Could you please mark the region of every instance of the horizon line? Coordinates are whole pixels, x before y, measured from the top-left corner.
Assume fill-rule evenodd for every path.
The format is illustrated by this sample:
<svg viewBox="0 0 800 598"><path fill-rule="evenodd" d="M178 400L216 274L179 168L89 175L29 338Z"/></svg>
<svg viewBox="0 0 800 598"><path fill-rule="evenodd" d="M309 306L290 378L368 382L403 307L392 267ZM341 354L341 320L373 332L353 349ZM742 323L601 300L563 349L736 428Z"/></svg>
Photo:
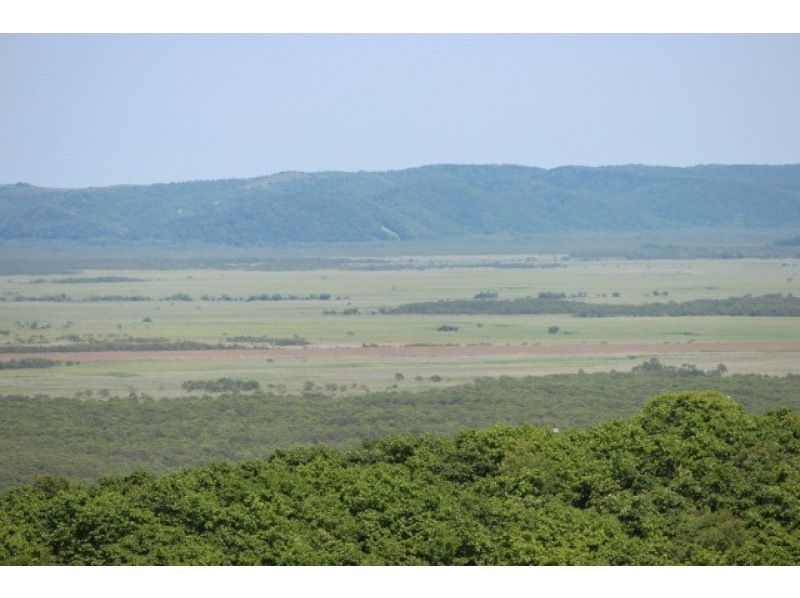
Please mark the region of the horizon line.
<svg viewBox="0 0 800 598"><path fill-rule="evenodd" d="M0 187L24 186L41 189L62 190L97 189L119 187L145 187L163 185L175 185L193 183L204 183L228 181L246 181L269 178L285 175L355 174L378 174L402 172L427 168L444 167L476 167L519 168L543 171L553 171L563 169L598 169L636 167L674 169L687 169L709 167L800 167L800 162L776 163L731 163L715 162L699 163L680 166L643 163L626 163L597 165L567 164L551 167L544 167L514 163L470 163L443 162L424 164L399 168L392 168L380 170L356 170L336 169L314 170L284 170L262 175L198 179L179 179L168 181L158 181L142 183L115 183L103 185L65 186L44 186L24 181L0 183Z"/></svg>

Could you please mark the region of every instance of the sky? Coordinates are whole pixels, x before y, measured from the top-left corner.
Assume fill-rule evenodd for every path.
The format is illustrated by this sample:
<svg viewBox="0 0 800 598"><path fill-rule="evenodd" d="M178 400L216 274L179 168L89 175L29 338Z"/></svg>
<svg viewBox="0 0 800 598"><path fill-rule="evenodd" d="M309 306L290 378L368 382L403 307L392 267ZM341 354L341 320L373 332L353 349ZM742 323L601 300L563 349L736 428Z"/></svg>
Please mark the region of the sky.
<svg viewBox="0 0 800 598"><path fill-rule="evenodd" d="M544 167L640 163L678 166L711 163L800 163L800 35L286 35L0 35L0 183L26 182L50 187L74 187L260 176L290 170L390 170L435 163L516 164Z"/></svg>

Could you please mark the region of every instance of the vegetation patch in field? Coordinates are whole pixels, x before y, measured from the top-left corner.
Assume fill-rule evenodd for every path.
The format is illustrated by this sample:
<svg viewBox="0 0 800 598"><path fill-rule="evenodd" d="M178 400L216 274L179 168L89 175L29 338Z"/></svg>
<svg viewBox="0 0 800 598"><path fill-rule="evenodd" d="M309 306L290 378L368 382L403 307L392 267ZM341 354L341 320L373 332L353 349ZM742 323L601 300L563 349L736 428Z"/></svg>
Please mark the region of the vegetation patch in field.
<svg viewBox="0 0 800 598"><path fill-rule="evenodd" d="M353 307L349 307L341 310L333 310L335 309L327 310L323 310L323 315L330 316L350 316L361 315L361 311L357 308Z"/></svg>
<svg viewBox="0 0 800 598"><path fill-rule="evenodd" d="M17 369L40 368L44 368L53 367L61 364L61 362L55 360L36 358L22 358L24 359L5 361L0 361L0 370L5 369Z"/></svg>
<svg viewBox="0 0 800 598"><path fill-rule="evenodd" d="M18 294L8 298L4 296L0 296L0 301L31 302L67 302L72 301L71 297L63 293L61 294L34 296L29 296Z"/></svg>
<svg viewBox="0 0 800 598"><path fill-rule="evenodd" d="M182 388L188 392L193 392L198 390L210 393L235 393L257 391L261 388L259 382L252 380L243 380L224 377L214 380L187 380L182 384Z"/></svg>
<svg viewBox="0 0 800 598"><path fill-rule="evenodd" d="M64 293L60 294L35 296L16 294L9 297L0 296L0 301L31 302L78 302L82 301L97 302L150 302L154 301L169 302L181 301L190 302L195 300L194 296L181 292L161 297L154 297L138 294L119 294L91 295L83 299L76 299ZM217 296L205 294L200 296L200 300L212 302L218 301L225 302L289 301L327 301L333 298L332 294L324 293L315 293L304 295L274 293L268 294L251 295L246 297L237 297L224 294Z"/></svg>
<svg viewBox="0 0 800 598"><path fill-rule="evenodd" d="M228 339L231 342L235 342L259 344L265 344L273 346L305 346L310 344L310 341L296 335L291 337L254 336L235 336Z"/></svg>
<svg viewBox="0 0 800 598"><path fill-rule="evenodd" d="M141 295L104 295L100 296L96 295L92 295L86 299L87 301L98 302L148 302L154 300L150 297Z"/></svg>
<svg viewBox="0 0 800 598"><path fill-rule="evenodd" d="M122 276L97 276L95 277L70 277L54 279L44 279L40 278L31 281L31 284L53 283L56 284L83 284L106 283L133 283L146 282L145 279Z"/></svg>
<svg viewBox="0 0 800 598"><path fill-rule="evenodd" d="M800 297L778 293L759 296L732 297L727 299L697 299L683 302L651 303L634 305L626 304L598 304L569 300L562 293L541 293L536 297L501 300L445 300L404 304L393 308L381 308L380 312L384 314L438 314L445 315L488 314L503 315L568 314L580 317L666 317L711 316L783 317L800 317ZM657 295L664 294L654 290Z"/></svg>
<svg viewBox="0 0 800 598"><path fill-rule="evenodd" d="M317 293L301 296L291 294L289 295L284 295L280 293L269 294L251 295L245 301L272 301L295 300L321 300L326 301L332 298L331 294L327 293Z"/></svg>
<svg viewBox="0 0 800 598"><path fill-rule="evenodd" d="M80 342L58 345L9 345L0 347L1 353L46 353L79 352L130 351L182 351L205 350L234 349L243 349L247 348L239 344L208 343L193 341L181 341L138 339L119 339L115 340Z"/></svg>
<svg viewBox="0 0 800 598"><path fill-rule="evenodd" d="M498 293L494 291L481 291L473 296L473 300L492 299L498 299Z"/></svg>

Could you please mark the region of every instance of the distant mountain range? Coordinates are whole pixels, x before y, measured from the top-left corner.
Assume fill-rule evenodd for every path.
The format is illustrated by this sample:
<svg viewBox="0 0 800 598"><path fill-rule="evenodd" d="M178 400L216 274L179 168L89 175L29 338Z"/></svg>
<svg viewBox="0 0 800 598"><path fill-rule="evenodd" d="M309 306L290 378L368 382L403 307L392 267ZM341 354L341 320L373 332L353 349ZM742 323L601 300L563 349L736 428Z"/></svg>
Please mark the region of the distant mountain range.
<svg viewBox="0 0 800 598"><path fill-rule="evenodd" d="M783 228L800 225L800 166L711 165L682 168L632 165L601 167L562 167L550 169L505 165L436 165L384 172L290 172L256 178L76 189L42 188L22 183L0 186L0 239L105 242L181 242L244 245L316 242L437 239L473 235L533 235L544 232L593 231L639 231L704 227Z"/></svg>

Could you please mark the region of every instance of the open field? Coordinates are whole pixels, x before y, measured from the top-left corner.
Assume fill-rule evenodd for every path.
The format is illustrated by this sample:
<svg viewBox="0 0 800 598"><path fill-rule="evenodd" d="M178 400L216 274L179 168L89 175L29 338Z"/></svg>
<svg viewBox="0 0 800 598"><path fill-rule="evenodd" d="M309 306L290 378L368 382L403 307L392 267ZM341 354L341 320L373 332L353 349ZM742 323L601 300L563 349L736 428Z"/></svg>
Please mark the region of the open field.
<svg viewBox="0 0 800 598"><path fill-rule="evenodd" d="M67 275L17 275L0 277L0 353L3 346L70 344L74 339L104 341L126 337L219 343L238 336L301 337L311 343L307 349L272 349L255 343L255 351L225 350L199 355L189 352L121 352L100 357L70 353L40 353L52 359L81 361L80 366L0 371L0 392L69 395L86 390L125 394L133 390L157 396L179 396L184 380L228 376L247 378L291 392L299 390L306 381L344 385L352 392L398 386L410 389L465 382L479 376L540 374L577 371L626 370L646 357L659 356L665 364L693 363L710 368L723 361L731 371L779 374L800 372L800 318L732 317L577 318L570 316L479 316L381 315L377 308L415 301L470 298L482 291L496 291L501 298L526 297L542 292L563 292L595 303L637 303L780 293L800 293L800 260L562 261L552 256L492 256L492 260L507 264L523 262L548 267L465 267L364 271L342 270L278 271L197 270L96 270ZM301 296L330 294L329 300L235 301L203 301L200 296L241 298L273 293ZM72 302L16 301L15 296L68 295ZM97 278L111 275L135 280L119 282L50 282L67 278ZM85 301L91 296L142 295L151 301ZM178 293L190 295L193 301L158 300ZM357 315L324 315L355 308ZM459 257L439 256L438 260L458 262ZM559 326L559 334L547 334L549 326ZM442 376L441 382L430 382L430 376ZM396 372L404 373L403 381L395 381ZM442 324L458 330L440 331Z"/></svg>
<svg viewBox="0 0 800 598"><path fill-rule="evenodd" d="M303 295L322 292L347 296L362 302L378 302L389 305L424 300L469 298L480 290L493 289L503 298L523 297L542 291L560 291L569 294L587 292L587 300L603 298L604 302L639 303L660 298L651 296L652 290L668 290L670 299L678 301L701 298L722 298L746 294L800 292L800 260L791 258L722 260L564 260L559 256L546 255L480 256L443 256L383 258L383 262L414 265L414 269L340 270L293 270L275 271L199 269L195 270L92 270L80 272L81 277L116 276L143 279L143 282L61 284L50 281L79 275L3 275L0 296L65 293L77 299L109 294L137 294L162 297L180 291L198 297L202 294L242 296L268 292ZM526 264L531 267L458 267L461 262L475 263L481 260L508 265ZM455 264L451 267L423 267L442 262ZM620 298L611 297L612 292L620 292Z"/></svg>

